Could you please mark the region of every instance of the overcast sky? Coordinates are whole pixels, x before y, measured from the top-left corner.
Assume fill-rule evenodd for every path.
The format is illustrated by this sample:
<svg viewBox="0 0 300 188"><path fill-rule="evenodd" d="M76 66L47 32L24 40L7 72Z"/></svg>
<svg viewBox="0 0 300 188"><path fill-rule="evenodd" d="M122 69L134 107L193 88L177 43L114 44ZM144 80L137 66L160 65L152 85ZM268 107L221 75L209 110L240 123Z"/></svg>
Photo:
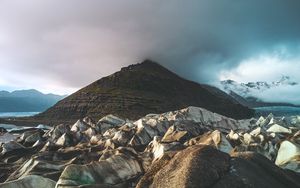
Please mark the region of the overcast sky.
<svg viewBox="0 0 300 188"><path fill-rule="evenodd" d="M278 80L283 75L289 75L295 82L300 82L300 0L294 0L198 0L191 0L187 1L179 0L166 1L156 0L143 1L139 0L105 0L0 0L0 89L12 90L17 89L35 88L47 93L50 92L63 94L70 93L102 77L112 73L127 65L137 63L147 58L156 61L186 78L203 83L216 84L219 80L232 78L239 82L258 81L271 81ZM293 93L300 93L299 87Z"/></svg>

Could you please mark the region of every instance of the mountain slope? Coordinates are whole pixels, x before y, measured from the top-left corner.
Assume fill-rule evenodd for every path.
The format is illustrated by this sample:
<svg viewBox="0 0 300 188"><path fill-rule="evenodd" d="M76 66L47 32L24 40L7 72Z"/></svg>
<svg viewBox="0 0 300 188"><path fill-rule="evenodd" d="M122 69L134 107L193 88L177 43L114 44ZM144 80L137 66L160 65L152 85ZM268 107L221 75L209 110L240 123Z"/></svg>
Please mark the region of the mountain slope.
<svg viewBox="0 0 300 188"><path fill-rule="evenodd" d="M44 94L36 90L32 89L28 90L19 90L11 92L4 91L0 91L0 112L36 112L43 111L52 106L60 100L64 98L64 96L62 96L51 94Z"/></svg>
<svg viewBox="0 0 300 188"><path fill-rule="evenodd" d="M151 61L147 60L142 63L126 67L111 75L103 78L85 87L61 101L43 113L36 116L37 119L59 119L74 120L88 115L96 119L108 114L113 114L118 116L132 119L136 119L150 113L160 113L165 111L169 111L182 108L189 106L196 106L203 107L215 112L231 117L239 119L249 117L253 115L253 111L235 102L215 93L211 92L197 83L183 79L160 65Z"/></svg>

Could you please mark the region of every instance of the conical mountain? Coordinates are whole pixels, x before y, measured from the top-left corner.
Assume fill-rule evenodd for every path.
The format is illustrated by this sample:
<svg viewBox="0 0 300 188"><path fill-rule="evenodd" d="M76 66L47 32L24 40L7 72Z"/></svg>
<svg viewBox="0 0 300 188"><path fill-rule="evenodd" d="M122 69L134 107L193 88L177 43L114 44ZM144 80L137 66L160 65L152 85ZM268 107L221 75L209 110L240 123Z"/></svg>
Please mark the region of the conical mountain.
<svg viewBox="0 0 300 188"><path fill-rule="evenodd" d="M253 111L239 104L233 99L222 92L217 92L199 84L182 78L160 65L147 59L143 63L128 66L113 74L103 78L83 88L59 102L55 105L39 115L35 118L44 119L66 120L71 121L87 116L98 119L108 114L113 114L123 118L136 119L150 113L159 113L184 108L188 106L193 106L202 107L207 109L236 119L247 118L253 115Z"/></svg>

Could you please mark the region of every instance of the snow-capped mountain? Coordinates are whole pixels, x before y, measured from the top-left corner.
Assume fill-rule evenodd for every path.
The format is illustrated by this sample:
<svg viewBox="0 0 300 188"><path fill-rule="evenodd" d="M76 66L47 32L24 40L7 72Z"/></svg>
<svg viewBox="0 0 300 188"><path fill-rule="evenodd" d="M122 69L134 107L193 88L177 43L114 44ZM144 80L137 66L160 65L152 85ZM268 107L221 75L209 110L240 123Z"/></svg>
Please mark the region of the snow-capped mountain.
<svg viewBox="0 0 300 188"><path fill-rule="evenodd" d="M254 94L258 92L263 92L269 89L278 87L283 86L293 86L298 85L298 83L291 80L289 76L282 76L280 80L271 82L271 83L266 82L262 81L255 82L241 83L237 82L233 80L227 80L221 81L221 89L228 93L234 92L235 93L243 97L253 97L257 96Z"/></svg>
<svg viewBox="0 0 300 188"><path fill-rule="evenodd" d="M221 81L221 85L220 89L221 89L227 93L242 105L252 108L258 107L269 106L299 106L294 104L293 104L288 101L277 100L269 101L265 101L261 96L267 95L268 97L269 93L271 93L277 90L277 88L279 92L281 87L299 87L297 82L292 81L289 76L283 76L277 81L269 82L259 81L257 82L239 83L233 80L227 80Z"/></svg>
<svg viewBox="0 0 300 188"><path fill-rule="evenodd" d="M298 85L298 83L293 81L291 81L289 76L282 76L280 80L276 82L272 82L273 87L274 86L287 85L288 85L295 86L293 85Z"/></svg>

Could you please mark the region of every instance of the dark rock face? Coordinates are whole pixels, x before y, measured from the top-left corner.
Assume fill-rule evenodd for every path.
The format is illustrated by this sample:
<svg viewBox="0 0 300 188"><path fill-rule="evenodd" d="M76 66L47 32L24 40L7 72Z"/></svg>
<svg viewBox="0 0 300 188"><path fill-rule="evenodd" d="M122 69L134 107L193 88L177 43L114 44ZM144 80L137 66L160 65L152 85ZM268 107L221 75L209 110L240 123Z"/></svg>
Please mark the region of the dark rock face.
<svg viewBox="0 0 300 188"><path fill-rule="evenodd" d="M300 187L300 183L299 174L290 172L282 169L276 166L269 160L261 155L257 153L251 152L238 152L232 154L230 171L214 186L218 188L225 187L272 187L276 188L295 187ZM232 181L233 179L240 183L238 183L234 186Z"/></svg>
<svg viewBox="0 0 300 188"><path fill-rule="evenodd" d="M136 119L150 113L159 113L184 108L188 106L196 106L203 107L209 110L237 119L247 118L253 115L253 111L239 104L229 97L225 97L217 92L212 92L205 87L194 82L183 79L160 65L151 61L147 60L142 63L129 66L107 77L101 79L80 90L61 101L51 108L36 117L36 119L40 119L49 120L53 119L74 120L88 116L98 119L108 114L113 114L123 118Z"/></svg>
<svg viewBox="0 0 300 188"><path fill-rule="evenodd" d="M140 188L145 187L152 187L161 188L165 187L182 188L188 187L192 188L205 187L210 187L223 176L229 171L230 163L230 156L213 148L208 146L201 145L199 146L191 146L184 150L179 152L166 164L157 172L153 178L152 182L146 181L145 183L144 179L147 179L147 174L142 178L138 186L136 186Z"/></svg>
<svg viewBox="0 0 300 188"><path fill-rule="evenodd" d="M137 185L137 188L155 187L158 188L168 187L177 188L220 188L264 187L273 187L277 188L294 187L300 187L300 182L299 175L287 172L274 165L274 164L263 156L256 153L250 152L235 153L231 156L216 149L210 146L204 145L194 145L175 154L166 153L160 160L153 164L150 170L142 177Z"/></svg>

